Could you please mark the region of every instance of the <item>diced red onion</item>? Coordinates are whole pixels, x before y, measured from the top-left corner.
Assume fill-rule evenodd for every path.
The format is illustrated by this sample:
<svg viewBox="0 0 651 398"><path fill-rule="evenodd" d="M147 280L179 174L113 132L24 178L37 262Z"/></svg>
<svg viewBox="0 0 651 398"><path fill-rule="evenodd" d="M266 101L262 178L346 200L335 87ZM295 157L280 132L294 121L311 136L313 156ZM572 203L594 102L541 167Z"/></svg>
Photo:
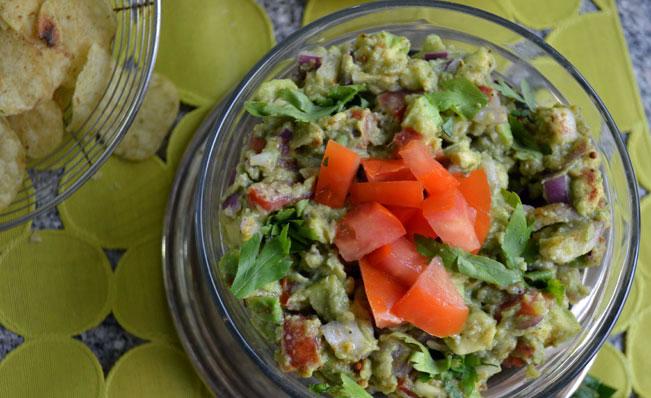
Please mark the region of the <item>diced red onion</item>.
<svg viewBox="0 0 651 398"><path fill-rule="evenodd" d="M542 181L543 189L543 196L548 203L570 203L569 186L569 177L565 174L555 175Z"/></svg>
<svg viewBox="0 0 651 398"><path fill-rule="evenodd" d="M428 61L430 60L443 59L447 59L448 55L449 55L447 51L442 51L440 52L435 52L425 53L422 58Z"/></svg>
<svg viewBox="0 0 651 398"><path fill-rule="evenodd" d="M289 146L289 142L293 137L293 132L289 129L284 129L279 135L280 139L279 148L281 155L281 156L285 157L289 155L290 150Z"/></svg>
<svg viewBox="0 0 651 398"><path fill-rule="evenodd" d="M240 194L236 192L230 195L223 201L222 205L222 209L228 209L233 211L237 211L239 208L239 204L240 204L239 200Z"/></svg>
<svg viewBox="0 0 651 398"><path fill-rule="evenodd" d="M300 54L298 57L298 63L302 70L313 70L317 69L321 66L322 62L322 58L318 56L309 54Z"/></svg>
<svg viewBox="0 0 651 398"><path fill-rule="evenodd" d="M289 142L293 137L293 133L291 129L286 128L284 129L283 129L279 135L282 141L285 142Z"/></svg>

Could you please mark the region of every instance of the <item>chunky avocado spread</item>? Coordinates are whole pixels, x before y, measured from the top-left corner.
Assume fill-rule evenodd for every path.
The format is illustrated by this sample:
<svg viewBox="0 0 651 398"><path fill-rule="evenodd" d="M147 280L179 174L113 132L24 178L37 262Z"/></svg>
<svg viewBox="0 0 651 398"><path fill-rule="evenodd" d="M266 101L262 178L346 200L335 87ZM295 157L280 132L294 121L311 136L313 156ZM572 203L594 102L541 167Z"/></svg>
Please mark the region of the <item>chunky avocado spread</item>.
<svg viewBox="0 0 651 398"><path fill-rule="evenodd" d="M365 397L379 393L394 397L480 397L489 378L505 369L525 367L533 378L548 346L556 346L578 334L580 326L570 308L589 293L582 283L582 269L600 265L605 251L609 216L600 169L600 156L576 107L565 105L537 106L531 89L525 80L517 87L496 77L494 57L486 47L467 54L430 35L413 50L408 38L382 32L360 35L355 41L299 55L295 78L266 81L245 108L259 119L243 152L234 181L223 201L222 224L230 249L219 262L220 271L234 295L243 300L258 331L276 345L279 368L312 379L311 390L336 396Z"/></svg>

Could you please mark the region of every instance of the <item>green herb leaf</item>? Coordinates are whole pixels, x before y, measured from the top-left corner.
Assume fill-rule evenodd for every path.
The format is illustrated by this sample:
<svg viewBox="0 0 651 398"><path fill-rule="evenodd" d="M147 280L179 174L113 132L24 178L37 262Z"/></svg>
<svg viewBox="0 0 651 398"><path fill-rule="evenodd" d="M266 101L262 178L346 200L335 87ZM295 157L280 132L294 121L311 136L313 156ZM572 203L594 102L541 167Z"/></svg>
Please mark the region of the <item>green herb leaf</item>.
<svg viewBox="0 0 651 398"><path fill-rule="evenodd" d="M430 258L440 256L446 268L452 269L464 274L473 278L503 287L516 283L522 280L520 272L506 268L506 266L500 262L484 256L474 255L465 252L459 249L448 246L429 238L417 235L415 238L417 249L423 256Z"/></svg>
<svg viewBox="0 0 651 398"><path fill-rule="evenodd" d="M341 396L348 398L372 398L372 396L363 388L349 376L342 373L341 376L342 383L340 391Z"/></svg>
<svg viewBox="0 0 651 398"><path fill-rule="evenodd" d="M336 86L328 95L324 105L315 105L302 91L294 89L283 89L278 91L278 99L283 100L277 102L271 103L259 101L247 101L245 104L246 111L252 115L258 117L266 117L270 116L279 117L288 117L303 122L310 122L315 121L321 118L343 110L346 104L350 102L357 94L365 89L365 85Z"/></svg>
<svg viewBox="0 0 651 398"><path fill-rule="evenodd" d="M428 348L410 335L396 331L393 336L401 340L406 344L410 346L415 350L410 357L409 360L413 365L414 369L431 377L440 374L449 368L443 363L439 363L439 361L434 361Z"/></svg>
<svg viewBox="0 0 651 398"><path fill-rule="evenodd" d="M490 84L491 88L496 90L504 96L515 100L522 103L526 103L525 102L522 96L512 89L510 85L503 80L500 79Z"/></svg>
<svg viewBox="0 0 651 398"><path fill-rule="evenodd" d="M536 102L535 97L527 80L523 79L520 84L520 86L523 98L525 103L530 110L535 110L537 105L536 106Z"/></svg>
<svg viewBox="0 0 651 398"><path fill-rule="evenodd" d="M331 389L330 385L326 383L319 383L315 384L312 384L307 388L311 391L317 394L321 394L326 393Z"/></svg>
<svg viewBox="0 0 651 398"><path fill-rule="evenodd" d="M269 283L279 280L287 274L292 264L292 260L289 256L291 242L288 238L289 226L286 223L279 235L275 236L268 240L260 250L262 238L262 233L255 233L250 239L244 242L240 250L240 256L238 266L237 273L230 290L236 297L241 299L246 297L254 291Z"/></svg>
<svg viewBox="0 0 651 398"><path fill-rule="evenodd" d="M455 266L457 257L463 251L443 244L433 239L419 235L415 235L415 241L418 253L430 259L436 256L440 256L446 268L454 268Z"/></svg>
<svg viewBox="0 0 651 398"><path fill-rule="evenodd" d="M543 269L545 270L541 270L526 272L524 275L525 279L526 279L533 282L545 282L553 278L554 274L554 272L550 269Z"/></svg>
<svg viewBox="0 0 651 398"><path fill-rule="evenodd" d="M229 281L233 280L235 278L238 268L239 259L240 255L238 250L231 249L224 254L221 259L219 264L219 268L221 271L224 278Z"/></svg>
<svg viewBox="0 0 651 398"><path fill-rule="evenodd" d="M457 264L459 272L478 280L490 283L501 287L505 287L521 281L521 273L507 268L501 263L488 257L466 254L458 257Z"/></svg>
<svg viewBox="0 0 651 398"><path fill-rule="evenodd" d="M451 110L461 116L467 119L472 119L480 109L484 107L488 102L487 96L481 92L477 86L465 78L455 78L441 82L440 86L442 91L425 94L426 98L441 111Z"/></svg>
<svg viewBox="0 0 651 398"><path fill-rule="evenodd" d="M502 242L502 250L507 260L507 264L513 269L515 266L516 258L521 256L524 252L526 248L531 235L531 230L527 222L526 215L520 199L517 194L505 190L501 192L506 201L514 208L505 231Z"/></svg>
<svg viewBox="0 0 651 398"><path fill-rule="evenodd" d="M450 137L453 137L454 133L454 121L452 117L446 119L442 126L442 129L445 134Z"/></svg>
<svg viewBox="0 0 651 398"><path fill-rule="evenodd" d="M517 93L510 85L501 79L491 84L491 87L499 92L504 96L515 100L521 103L526 105L530 110L536 110L536 103L534 95L527 80L523 79L520 84L520 88L521 94Z"/></svg>
<svg viewBox="0 0 651 398"><path fill-rule="evenodd" d="M565 294L565 287L560 280L556 279L549 279L547 283L545 291L551 294L556 300L559 305L562 305L564 300Z"/></svg>
<svg viewBox="0 0 651 398"><path fill-rule="evenodd" d="M610 398L616 394L617 390L610 386L605 384L596 378L590 375L587 375L579 388L572 396L572 398Z"/></svg>

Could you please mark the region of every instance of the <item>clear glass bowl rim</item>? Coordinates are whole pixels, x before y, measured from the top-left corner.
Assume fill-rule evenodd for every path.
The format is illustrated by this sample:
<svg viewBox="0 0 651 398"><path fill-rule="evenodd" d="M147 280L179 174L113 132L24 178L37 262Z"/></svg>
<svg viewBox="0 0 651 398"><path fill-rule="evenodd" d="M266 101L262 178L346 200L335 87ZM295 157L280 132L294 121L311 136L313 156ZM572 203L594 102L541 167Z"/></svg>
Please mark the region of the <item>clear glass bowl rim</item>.
<svg viewBox="0 0 651 398"><path fill-rule="evenodd" d="M630 255L622 271L628 273L625 283L612 299L614 304L601 328L590 343L592 347L553 385L545 393L551 395L557 393L574 380L590 362L607 339L622 309L631 288L638 256L640 239L640 212L637 180L620 131L600 97L578 70L562 55L533 32L522 26L489 12L472 7L440 0L386 0L371 2L345 9L323 17L297 30L263 57L248 73L226 101L222 112L208 136L202 162L195 202L194 225L200 264L205 274L209 276L209 289L226 324L233 335L251 358L267 376L289 393L281 378L265 365L254 348L248 343L231 318L228 307L220 296L219 288L215 283L216 276L210 264L208 245L209 231L205 221L207 205L210 201L207 188L210 165L215 161L213 157L219 136L226 120L232 111L237 111L234 105L239 100L243 90L262 67L273 60L277 54L293 43L309 38L323 26L340 20L344 20L389 8L414 7L427 7L458 12L489 21L516 33L521 37L533 43L542 49L569 73L593 101L612 134L618 153L621 157L627 180L627 186L633 200L630 230L631 236Z"/></svg>

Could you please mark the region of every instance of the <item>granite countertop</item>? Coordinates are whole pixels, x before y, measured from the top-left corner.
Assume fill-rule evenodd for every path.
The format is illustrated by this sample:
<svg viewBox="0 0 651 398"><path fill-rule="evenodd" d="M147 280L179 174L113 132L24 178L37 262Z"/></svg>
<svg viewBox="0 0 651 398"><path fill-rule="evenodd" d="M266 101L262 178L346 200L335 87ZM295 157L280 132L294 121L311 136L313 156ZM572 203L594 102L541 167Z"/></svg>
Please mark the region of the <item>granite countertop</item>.
<svg viewBox="0 0 651 398"><path fill-rule="evenodd" d="M620 17L622 21L645 107L647 115L651 115L651 58L647 55L651 53L651 0L618 0ZM102 324L76 337L88 345L98 357L103 368L106 373L121 355L132 347L141 343L140 339L130 335L121 328L113 317L109 316ZM256 0L265 7L273 21L278 43L300 27L305 0ZM5 330L0 325L0 359L17 346L22 343L23 339ZM34 221L35 228L62 228L55 209L51 214L47 214ZM584 0L584 8L587 12L597 10L589 0Z"/></svg>

